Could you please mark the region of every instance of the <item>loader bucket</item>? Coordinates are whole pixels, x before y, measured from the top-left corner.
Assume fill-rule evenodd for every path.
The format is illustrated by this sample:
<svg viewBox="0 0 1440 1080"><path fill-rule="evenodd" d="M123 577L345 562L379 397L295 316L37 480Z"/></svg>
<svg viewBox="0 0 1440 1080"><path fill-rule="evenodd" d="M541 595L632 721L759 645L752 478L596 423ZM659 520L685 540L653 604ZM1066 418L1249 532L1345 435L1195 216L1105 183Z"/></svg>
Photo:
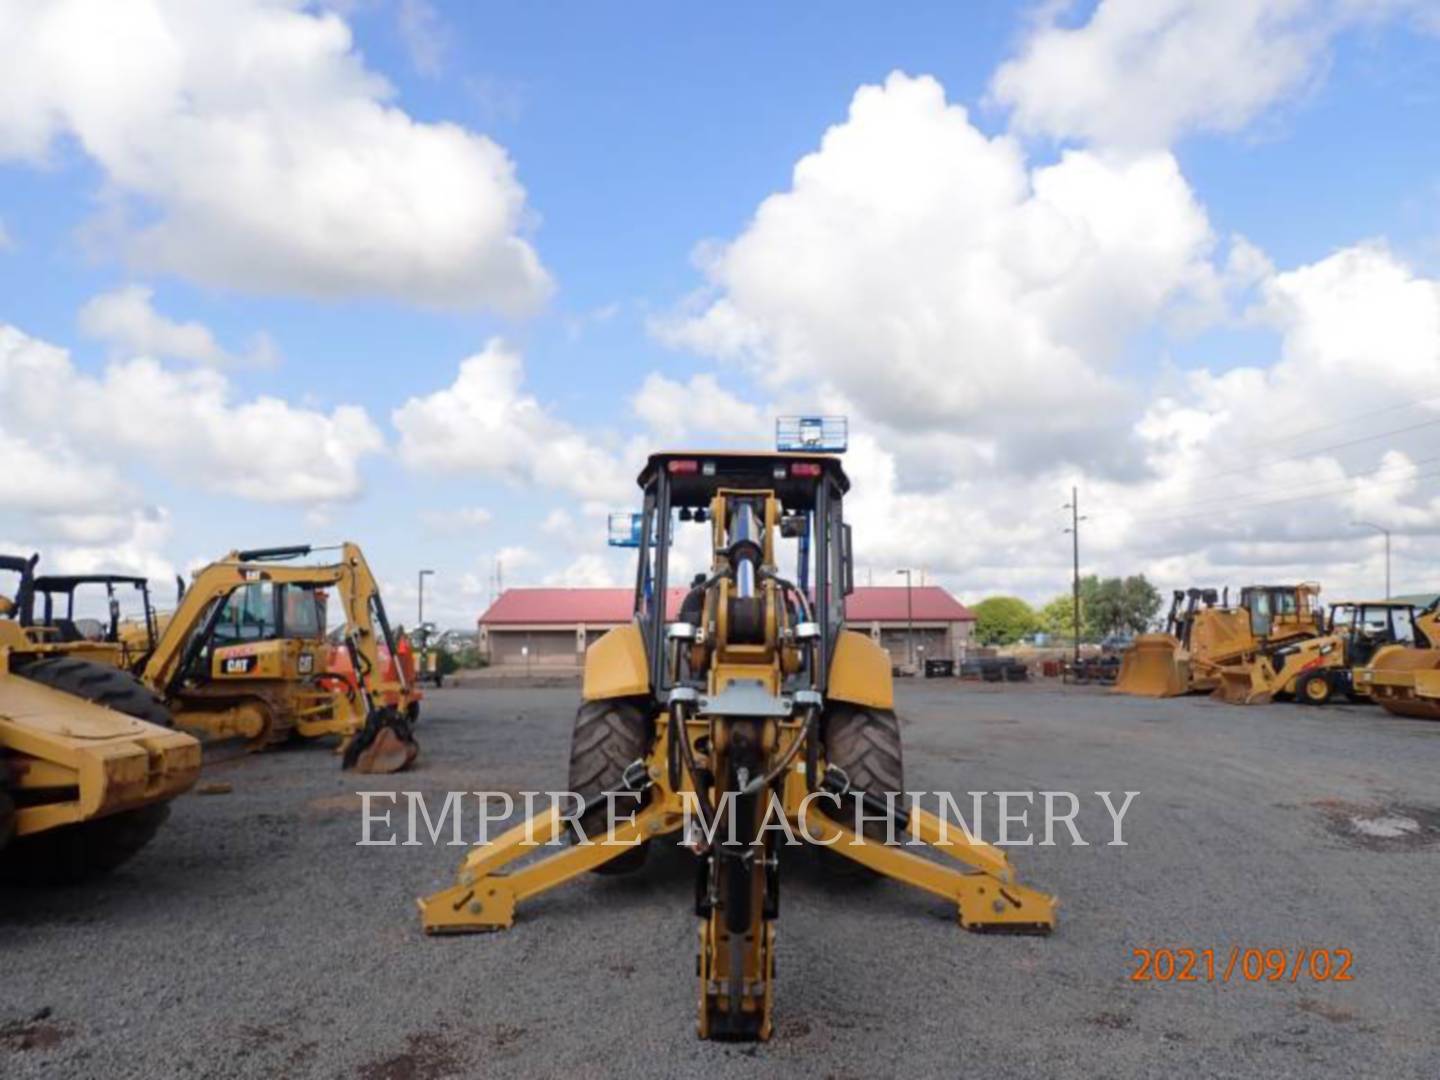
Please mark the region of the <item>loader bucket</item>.
<svg viewBox="0 0 1440 1080"><path fill-rule="evenodd" d="M1274 685L1266 679L1259 664L1225 666L1219 669L1219 682L1212 693L1212 697L1236 705L1253 705L1270 703L1274 695Z"/></svg>
<svg viewBox="0 0 1440 1080"><path fill-rule="evenodd" d="M1440 649L1416 649L1401 648L1384 650L1378 654L1370 667L1360 674L1356 683L1368 689L1371 697L1389 713L1415 718L1440 720Z"/></svg>
<svg viewBox="0 0 1440 1080"><path fill-rule="evenodd" d="M419 747L410 731L409 719L391 706L373 710L364 728L351 739L345 748L342 763L344 768L367 774L387 774L402 771L410 766L418 755Z"/></svg>
<svg viewBox="0 0 1440 1080"><path fill-rule="evenodd" d="M1123 655L1114 689L1117 693L1158 698L1183 695L1189 691L1189 659L1178 639L1168 634L1139 635Z"/></svg>

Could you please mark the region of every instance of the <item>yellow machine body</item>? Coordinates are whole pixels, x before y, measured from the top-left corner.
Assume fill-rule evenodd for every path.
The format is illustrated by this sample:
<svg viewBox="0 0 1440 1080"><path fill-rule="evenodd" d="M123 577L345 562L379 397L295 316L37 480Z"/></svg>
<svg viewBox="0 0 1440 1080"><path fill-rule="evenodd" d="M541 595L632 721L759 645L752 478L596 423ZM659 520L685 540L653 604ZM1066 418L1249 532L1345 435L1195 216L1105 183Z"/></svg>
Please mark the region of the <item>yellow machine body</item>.
<svg viewBox="0 0 1440 1080"><path fill-rule="evenodd" d="M1346 651L1344 639L1336 635L1327 635L1292 644L1280 653L1258 656L1246 663L1225 666L1221 670L1220 683L1212 695L1230 704L1249 705L1268 703L1278 695L1293 696L1301 676L1314 672L1346 667Z"/></svg>
<svg viewBox="0 0 1440 1080"><path fill-rule="evenodd" d="M1387 600L1334 603L1327 633L1271 646L1245 662L1221 668L1221 682L1214 696L1232 704L1264 704L1278 697L1291 697L1305 704L1324 705L1340 685L1353 700L1376 698L1377 677L1392 710L1424 708L1408 704L1413 695L1404 692L1407 681L1413 686L1415 674L1428 666L1430 649L1385 643L1394 640L1397 621L1408 621L1407 637L1426 645L1440 643L1440 625L1433 610L1418 611L1408 602ZM1365 632L1366 613L1379 613L1383 624L1378 635ZM1321 672L1325 678L1311 678Z"/></svg>
<svg viewBox="0 0 1440 1080"><path fill-rule="evenodd" d="M1421 719L1440 720L1440 608L1433 604L1415 615L1416 628L1425 640L1425 647L1392 646L1379 650L1367 666L1355 671L1355 685L1391 714Z"/></svg>
<svg viewBox="0 0 1440 1080"><path fill-rule="evenodd" d="M1198 692L1223 692L1224 668L1250 664L1264 649L1321 633L1321 616L1316 601L1320 586L1308 583L1297 586L1252 586L1242 590L1240 607L1194 605L1182 613L1177 606L1185 594L1177 592L1168 632L1139 635L1123 655L1115 687L1115 692L1146 697L1173 697ZM1188 595L1193 598L1200 591L1192 589ZM1207 594L1214 601L1214 591Z"/></svg>
<svg viewBox="0 0 1440 1080"><path fill-rule="evenodd" d="M162 621L163 632L141 675L166 700L180 725L212 739L244 738L253 750L280 744L297 735L304 738L339 737L338 752L354 758L354 739L365 745L354 765L364 772L391 772L410 765L418 749L408 729L420 699L398 659L398 647L385 619L378 586L357 544L345 543L338 563L323 565L291 565L273 560L310 554L310 547L233 553L198 571L175 611ZM308 637L284 636L230 644L216 643L215 632L230 599L248 587L267 585L275 591L266 603L282 604L282 589L305 590L334 589L345 614L345 636L355 678L328 672L323 616L312 620ZM379 649L385 643L392 661L386 665Z"/></svg>
<svg viewBox="0 0 1440 1080"><path fill-rule="evenodd" d="M650 682L645 648L640 627L635 622L609 630L587 648L583 670L582 697L588 701L644 696L650 692Z"/></svg>
<svg viewBox="0 0 1440 1080"><path fill-rule="evenodd" d="M11 618L0 618L0 865L5 864L7 845L69 827L82 828L93 822L164 803L189 789L198 777L201 761L200 743L189 735L138 719L25 676L26 666L54 658L52 653L37 650L31 636Z"/></svg>
<svg viewBox="0 0 1440 1080"><path fill-rule="evenodd" d="M419 901L423 929L430 935L499 930L512 926L521 902L634 853L647 842L682 832L689 812L718 828L727 796L739 807L741 840L687 835L681 839L703 862L698 908L698 1033L706 1038L767 1039L773 1034L775 903L780 853L773 832L755 825L763 795L795 833L867 868L945 899L965 930L1046 933L1054 927L1056 900L1020 884L1002 851L916 807L895 822L898 847L848 827L846 814L826 814L827 792L839 807L847 795L867 801L882 794L859 790L826 749L838 725L870 717L858 730L892 739L897 772L899 743L888 654L866 636L843 630L841 602L848 583L848 533L839 520L839 496L848 486L836 460L818 455L654 455L640 478L660 539L642 542L642 607L663 594L669 523L653 506L683 506L682 520L711 520L711 572L691 588L678 619L658 625L641 618L602 637L587 653L576 747L594 752L587 715L617 724L628 714L640 751L617 782L594 792L581 816L616 793L635 796L637 811L617 818L582 842L560 843L577 820L558 805L469 852L452 887ZM814 498L814 529L841 554L825 563L818 547L813 595L802 571L793 584L779 575L776 534L809 536L805 498ZM820 663L827 625L832 627L829 666ZM657 561L654 579L643 572L651 556Z"/></svg>

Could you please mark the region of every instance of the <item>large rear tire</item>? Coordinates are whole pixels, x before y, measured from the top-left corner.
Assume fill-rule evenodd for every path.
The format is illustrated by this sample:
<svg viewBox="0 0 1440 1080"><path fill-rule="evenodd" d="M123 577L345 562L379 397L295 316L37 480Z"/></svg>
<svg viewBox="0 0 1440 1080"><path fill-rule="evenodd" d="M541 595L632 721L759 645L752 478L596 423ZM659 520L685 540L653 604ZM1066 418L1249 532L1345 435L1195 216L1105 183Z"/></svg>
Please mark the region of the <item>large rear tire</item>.
<svg viewBox="0 0 1440 1080"><path fill-rule="evenodd" d="M68 657L54 657L36 661L24 666L19 673L24 677L150 723L169 728L173 727L173 719L169 710L160 698L136 678L123 670L94 662Z"/></svg>
<svg viewBox="0 0 1440 1080"><path fill-rule="evenodd" d="M903 761L899 723L893 711L840 703L825 718L824 745L827 764L842 769L849 778L851 793L865 793L883 802L888 792L896 792L898 801L904 790ZM857 881L874 880L879 874L826 847L831 865L844 877ZM888 831L883 821L865 821L862 832L867 839L885 842ZM833 816L842 824L853 828L855 805L852 795ZM828 808L829 802L819 801L817 807Z"/></svg>
<svg viewBox="0 0 1440 1080"><path fill-rule="evenodd" d="M17 884L54 886L78 884L113 871L144 847L168 816L169 806L154 804L17 838L5 848L0 864L0 879ZM18 674L32 680L158 726L174 727L168 707L152 692L126 671L75 658L53 657L27 664Z"/></svg>
<svg viewBox="0 0 1440 1080"><path fill-rule="evenodd" d="M572 741L569 774L569 789L588 803L606 792L620 790L625 770L632 762L646 758L650 744L649 726L645 713L634 703L621 699L583 703L577 713ZM595 868L593 872L602 875L621 875L635 872L642 868L648 855L648 840ZM602 799L581 818L581 824L588 839L598 840L604 836L607 823L607 803ZM629 809L623 800L615 800L617 818Z"/></svg>

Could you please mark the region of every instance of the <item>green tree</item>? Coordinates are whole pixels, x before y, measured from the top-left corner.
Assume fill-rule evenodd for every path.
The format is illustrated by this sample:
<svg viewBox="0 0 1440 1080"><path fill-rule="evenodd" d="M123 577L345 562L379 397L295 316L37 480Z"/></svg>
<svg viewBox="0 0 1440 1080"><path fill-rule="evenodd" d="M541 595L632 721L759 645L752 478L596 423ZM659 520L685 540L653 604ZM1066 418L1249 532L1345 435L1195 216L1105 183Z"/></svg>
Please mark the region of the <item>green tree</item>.
<svg viewBox="0 0 1440 1080"><path fill-rule="evenodd" d="M1044 605L1038 614L1042 630L1057 637L1071 638L1074 632L1074 597L1068 593L1057 596Z"/></svg>
<svg viewBox="0 0 1440 1080"><path fill-rule="evenodd" d="M983 645L1010 645L1039 628L1039 620L1034 611L1027 603L1019 598L1010 596L997 596L986 598L974 606L973 610L976 617L976 636Z"/></svg>
<svg viewBox="0 0 1440 1080"><path fill-rule="evenodd" d="M1159 593L1141 574L1124 578L1090 579L1090 597L1083 609L1083 620L1087 636L1099 638L1114 634L1143 632L1161 606L1162 601ZM1086 581L1082 579L1082 601L1085 600Z"/></svg>

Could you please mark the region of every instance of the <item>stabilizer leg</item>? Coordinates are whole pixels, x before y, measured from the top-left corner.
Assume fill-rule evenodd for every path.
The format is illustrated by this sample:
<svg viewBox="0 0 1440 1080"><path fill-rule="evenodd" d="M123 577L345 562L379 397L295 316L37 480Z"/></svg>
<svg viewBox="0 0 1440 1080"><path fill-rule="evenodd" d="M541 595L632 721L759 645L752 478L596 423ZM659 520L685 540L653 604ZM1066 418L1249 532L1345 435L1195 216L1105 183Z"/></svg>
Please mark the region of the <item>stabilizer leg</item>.
<svg viewBox="0 0 1440 1080"><path fill-rule="evenodd" d="M558 805L509 829L497 839L473 849L462 864L454 886L417 901L426 934L481 932L506 929L513 925L516 906L524 900L562 884L626 852L641 841L678 830L683 820L681 802L667 789L656 786L648 803L629 820L619 821L605 835L586 842L557 847L514 872L504 872L509 863L538 852L561 836L569 819Z"/></svg>
<svg viewBox="0 0 1440 1080"><path fill-rule="evenodd" d="M870 840L828 817L811 802L803 807L803 823L809 837L836 852L886 876L956 903L961 926L969 931L1047 934L1054 930L1057 901L1049 895L1018 884L1008 859L996 848L956 827L948 827L932 814L918 810L910 813L906 831L949 857L976 869L968 874L901 848Z"/></svg>

